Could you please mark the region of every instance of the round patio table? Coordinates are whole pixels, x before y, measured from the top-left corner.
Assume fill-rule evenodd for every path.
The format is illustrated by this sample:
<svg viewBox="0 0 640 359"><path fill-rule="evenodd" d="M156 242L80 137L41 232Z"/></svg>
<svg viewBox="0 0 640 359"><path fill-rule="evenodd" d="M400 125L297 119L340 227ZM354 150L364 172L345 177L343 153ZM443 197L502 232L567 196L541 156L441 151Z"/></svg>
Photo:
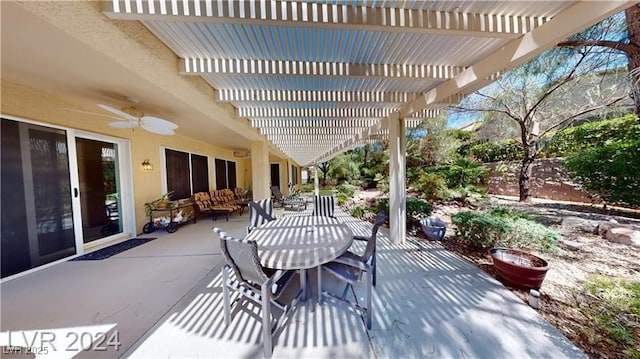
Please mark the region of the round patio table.
<svg viewBox="0 0 640 359"><path fill-rule="evenodd" d="M290 216L268 222L252 230L246 239L256 241L258 245L258 252L261 265L268 268L288 270L293 269L309 269L330 261L345 253L353 241L353 234L350 228L345 224L341 223L335 218L318 216Z"/></svg>

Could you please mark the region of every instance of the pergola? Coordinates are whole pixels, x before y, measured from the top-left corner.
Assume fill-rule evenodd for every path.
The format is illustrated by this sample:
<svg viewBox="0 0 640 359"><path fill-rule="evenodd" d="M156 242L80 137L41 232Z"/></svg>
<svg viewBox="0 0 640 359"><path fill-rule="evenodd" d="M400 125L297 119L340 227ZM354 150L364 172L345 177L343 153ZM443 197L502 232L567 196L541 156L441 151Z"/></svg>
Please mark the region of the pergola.
<svg viewBox="0 0 640 359"><path fill-rule="evenodd" d="M174 70L176 75L188 78L198 77L211 87L213 96L205 101L201 94L193 95L176 80L154 78L153 60L141 65L134 55L126 59L116 43L90 43L105 26L94 18L80 19L89 12L76 10L77 19L64 19L70 14L48 13L46 7L29 4L22 5L58 24L99 51L137 72L140 77L174 93L175 99L197 109L203 128L214 127L241 136L251 152L253 192L258 197L269 196L269 152L275 152L302 166L312 166L345 151L383 137L390 141L390 199L391 237L401 242L405 237L405 128L416 125L424 118L438 116L440 110L458 102L474 91L488 84L503 72L528 60L571 35L638 2L630 1L387 1L366 0L292 1L260 0L240 1L115 0L98 3L100 12L117 25L123 34L143 44L147 41L129 28L129 22L140 23L178 57ZM199 131L185 119L177 122L184 130ZM83 24L96 27L86 33L76 31Z"/></svg>

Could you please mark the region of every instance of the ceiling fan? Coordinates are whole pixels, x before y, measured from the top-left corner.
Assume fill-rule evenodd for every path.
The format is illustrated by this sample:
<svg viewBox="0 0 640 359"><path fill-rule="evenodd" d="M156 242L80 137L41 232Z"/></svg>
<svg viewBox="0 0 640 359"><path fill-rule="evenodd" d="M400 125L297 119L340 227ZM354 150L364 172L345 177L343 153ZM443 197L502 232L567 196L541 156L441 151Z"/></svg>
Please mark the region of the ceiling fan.
<svg viewBox="0 0 640 359"><path fill-rule="evenodd" d="M100 113L67 108L66 110L75 112L86 113L94 115L103 116L118 120L108 123L109 126L122 129L140 127L147 131L162 135L171 135L175 134L174 130L178 128L176 124L170 121L156 117L145 115L143 111L135 106L140 102L137 99L128 97L130 104L120 109L104 104L98 104L98 107L117 116L113 116Z"/></svg>
<svg viewBox="0 0 640 359"><path fill-rule="evenodd" d="M102 104L97 105L104 110L112 113L116 115L120 118L118 121L110 122L108 125L115 128L131 128L140 127L150 132L162 135L171 135L175 134L174 130L178 128L176 124L167 120L152 116L145 115L143 111L134 106L140 102L137 99L129 98L130 104L122 109L118 109L108 105Z"/></svg>

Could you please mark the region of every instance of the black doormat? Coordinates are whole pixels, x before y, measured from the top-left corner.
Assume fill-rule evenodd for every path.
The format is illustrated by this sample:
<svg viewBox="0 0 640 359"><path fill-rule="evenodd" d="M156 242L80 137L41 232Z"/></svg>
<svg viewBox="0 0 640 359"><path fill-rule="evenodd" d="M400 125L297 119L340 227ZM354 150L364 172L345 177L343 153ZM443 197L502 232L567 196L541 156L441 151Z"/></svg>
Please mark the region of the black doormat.
<svg viewBox="0 0 640 359"><path fill-rule="evenodd" d="M146 243L157 238L134 238L123 242L109 246L73 259L70 261L97 260L102 260L110 257L117 254Z"/></svg>

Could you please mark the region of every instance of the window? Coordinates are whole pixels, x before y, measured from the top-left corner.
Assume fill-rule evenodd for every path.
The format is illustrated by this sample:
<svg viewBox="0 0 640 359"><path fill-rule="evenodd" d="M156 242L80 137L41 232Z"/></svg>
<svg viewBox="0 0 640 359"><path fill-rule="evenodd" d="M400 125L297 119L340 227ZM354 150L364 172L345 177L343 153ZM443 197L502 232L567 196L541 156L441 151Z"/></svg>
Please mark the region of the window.
<svg viewBox="0 0 640 359"><path fill-rule="evenodd" d="M216 189L227 189L225 188L233 189L237 187L236 163L233 161L228 161L221 159L215 158L216 184Z"/></svg>
<svg viewBox="0 0 640 359"><path fill-rule="evenodd" d="M181 199L190 197L194 193L209 190L208 167L208 161L206 156L198 155L169 149L165 149L166 176L167 188L167 192L174 192L171 196L171 200Z"/></svg>
<svg viewBox="0 0 640 359"><path fill-rule="evenodd" d="M291 165L292 180L292 184L295 185L299 184L298 179L298 174L297 167L293 165Z"/></svg>
<svg viewBox="0 0 640 359"><path fill-rule="evenodd" d="M208 160L206 156L191 154L192 178L192 187L193 193L209 191L208 164Z"/></svg>

